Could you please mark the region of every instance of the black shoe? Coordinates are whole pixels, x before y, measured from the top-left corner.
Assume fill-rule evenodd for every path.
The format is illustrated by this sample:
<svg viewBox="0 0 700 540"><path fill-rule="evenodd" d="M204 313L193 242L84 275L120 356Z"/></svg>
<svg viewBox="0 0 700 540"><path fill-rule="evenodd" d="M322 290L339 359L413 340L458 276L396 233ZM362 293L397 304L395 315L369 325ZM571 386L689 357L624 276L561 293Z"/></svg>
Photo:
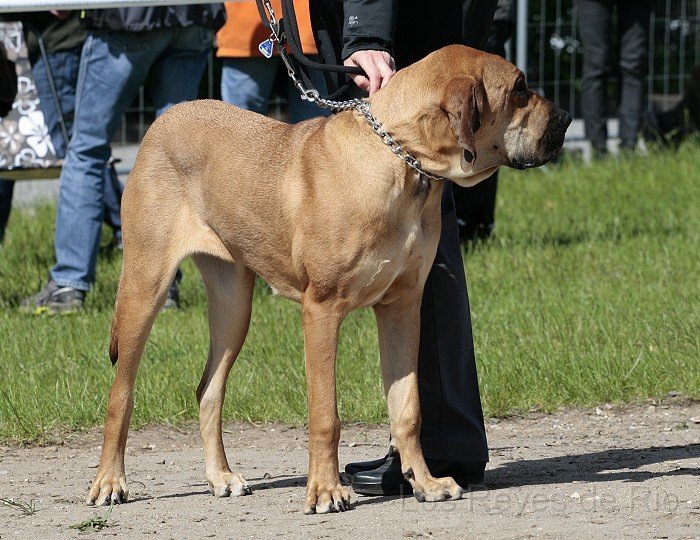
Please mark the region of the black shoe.
<svg viewBox="0 0 700 540"><path fill-rule="evenodd" d="M21 301L19 309L21 313L38 315L43 314L51 315L76 313L83 308L86 292L69 287L61 287L51 280L40 292Z"/></svg>
<svg viewBox="0 0 700 540"><path fill-rule="evenodd" d="M123 241L121 232L117 233L114 233L111 245L114 250L118 251L123 252Z"/></svg>
<svg viewBox="0 0 700 540"><path fill-rule="evenodd" d="M171 284L168 290L167 298L165 303L163 306L162 311L174 309L178 309L180 307L179 296L179 288L178 281L176 278Z"/></svg>
<svg viewBox="0 0 700 540"><path fill-rule="evenodd" d="M370 461L360 462L356 462L347 464L344 469L345 473L351 477L360 472L371 471L380 467L385 463L390 456L388 454L382 458Z"/></svg>
<svg viewBox="0 0 700 540"><path fill-rule="evenodd" d="M351 468L359 471L352 475L352 487L356 493L368 495L395 495L412 494L412 488L409 482L405 479L401 470L401 463L399 454L390 452L383 460L377 460L370 462L350 464ZM463 489L468 489L469 485L483 484L485 462L463 462L425 459L432 476L438 477L451 476ZM373 463L382 463L380 466L374 469L359 470L356 468Z"/></svg>

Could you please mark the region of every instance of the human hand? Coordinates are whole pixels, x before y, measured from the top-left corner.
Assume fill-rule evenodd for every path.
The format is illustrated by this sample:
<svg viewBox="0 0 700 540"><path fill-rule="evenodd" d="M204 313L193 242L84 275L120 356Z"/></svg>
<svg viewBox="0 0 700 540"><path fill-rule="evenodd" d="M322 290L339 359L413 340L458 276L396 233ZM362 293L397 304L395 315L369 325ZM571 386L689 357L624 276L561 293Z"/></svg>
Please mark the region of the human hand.
<svg viewBox="0 0 700 540"><path fill-rule="evenodd" d="M395 73L395 63L393 57L388 53L384 51L372 50L362 50L355 52L344 61L344 65L350 67L358 67L362 68L366 75L354 74L350 75L356 85L366 91L371 95L384 86Z"/></svg>

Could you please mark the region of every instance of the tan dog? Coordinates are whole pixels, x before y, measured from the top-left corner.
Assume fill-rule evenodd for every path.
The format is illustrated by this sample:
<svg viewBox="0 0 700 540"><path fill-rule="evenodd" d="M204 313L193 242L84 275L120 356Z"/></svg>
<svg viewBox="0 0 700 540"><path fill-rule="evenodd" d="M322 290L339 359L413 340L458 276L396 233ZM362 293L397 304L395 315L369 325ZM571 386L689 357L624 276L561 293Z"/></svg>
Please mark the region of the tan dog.
<svg viewBox="0 0 700 540"><path fill-rule="evenodd" d="M452 478L433 478L425 464L419 440L421 422L416 371L418 355L421 296L440 238L442 180L425 180L389 151L362 116L351 111L291 126L217 101L202 100L176 106L159 118L146 134L123 196L124 260L112 327L111 360L119 363L110 395L100 465L86 501L91 505L125 502L128 495L123 458L133 403L133 386L147 337L180 261L192 255L205 282L209 304L210 346L208 359L197 393L208 484L216 497L251 493L244 477L229 468L222 441L221 414L227 377L247 335L255 274L262 276L279 294L302 304L309 417L309 469L304 511L321 513L348 508L349 494L339 481L338 446L341 425L337 414L335 362L339 327L350 310L373 306L377 319L383 380L387 397L393 445L400 451L402 468L418 500L433 501L461 498L462 490ZM370 99L373 115L432 173L449 177L462 186L471 186L504 165L520 168L542 165L559 153L570 118L566 113L527 89L522 72L502 58L457 45L442 49L398 73Z"/></svg>

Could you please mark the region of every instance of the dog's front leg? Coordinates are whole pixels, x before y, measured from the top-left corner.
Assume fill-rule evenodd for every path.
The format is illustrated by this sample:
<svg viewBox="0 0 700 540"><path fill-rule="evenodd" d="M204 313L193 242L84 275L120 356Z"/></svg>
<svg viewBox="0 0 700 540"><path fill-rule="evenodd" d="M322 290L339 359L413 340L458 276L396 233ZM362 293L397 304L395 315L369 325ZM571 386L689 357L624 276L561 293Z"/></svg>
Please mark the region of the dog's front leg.
<svg viewBox="0 0 700 540"><path fill-rule="evenodd" d="M420 334L420 310L421 294L414 294L407 298L403 298L386 305L376 305L374 309L377 321L383 381L387 399L393 444L400 454L402 470L406 479L411 483L417 500L433 502L461 498L462 488L450 477L436 478L431 475L426 464L420 443L421 417L417 375L417 368Z"/></svg>
<svg viewBox="0 0 700 540"><path fill-rule="evenodd" d="M349 492L340 484L338 460L338 446L340 435L340 422L337 411L336 392L336 358L339 328L344 315L337 304L332 302L318 303L304 300L302 310L304 334L305 358L309 423L309 468L304 513L308 514L341 511L349 508Z"/></svg>

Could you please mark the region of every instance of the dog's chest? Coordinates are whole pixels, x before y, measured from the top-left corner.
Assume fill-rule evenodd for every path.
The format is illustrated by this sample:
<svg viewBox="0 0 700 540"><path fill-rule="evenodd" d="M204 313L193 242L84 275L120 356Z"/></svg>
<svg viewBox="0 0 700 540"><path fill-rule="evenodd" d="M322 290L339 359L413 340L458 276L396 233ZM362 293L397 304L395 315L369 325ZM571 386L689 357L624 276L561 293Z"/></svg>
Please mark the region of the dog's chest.
<svg viewBox="0 0 700 540"><path fill-rule="evenodd" d="M356 271L352 288L357 291L356 305L364 307L387 301L417 287L427 273L434 250L430 246L432 238L418 220L396 231L394 238L388 238L365 256Z"/></svg>

